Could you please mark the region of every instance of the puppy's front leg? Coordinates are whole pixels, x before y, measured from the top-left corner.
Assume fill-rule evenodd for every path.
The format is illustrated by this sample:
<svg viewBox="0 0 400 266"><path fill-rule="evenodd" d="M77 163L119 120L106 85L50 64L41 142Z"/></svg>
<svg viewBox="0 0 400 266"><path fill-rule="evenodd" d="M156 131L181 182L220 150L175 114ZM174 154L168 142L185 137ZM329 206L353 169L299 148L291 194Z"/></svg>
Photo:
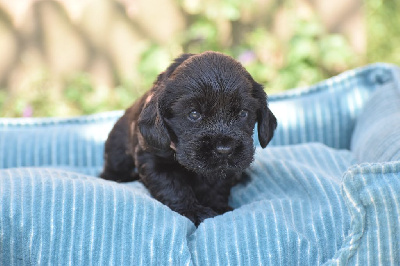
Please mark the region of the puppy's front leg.
<svg viewBox="0 0 400 266"><path fill-rule="evenodd" d="M174 161L165 160L165 158L161 159L150 153L143 152L138 154L137 159L137 163L140 177L142 181L146 186L154 198L166 205L173 210L188 218L197 226L204 220L219 215L212 208L204 206L197 200L195 193L186 180L190 180L193 174L185 169Z"/></svg>

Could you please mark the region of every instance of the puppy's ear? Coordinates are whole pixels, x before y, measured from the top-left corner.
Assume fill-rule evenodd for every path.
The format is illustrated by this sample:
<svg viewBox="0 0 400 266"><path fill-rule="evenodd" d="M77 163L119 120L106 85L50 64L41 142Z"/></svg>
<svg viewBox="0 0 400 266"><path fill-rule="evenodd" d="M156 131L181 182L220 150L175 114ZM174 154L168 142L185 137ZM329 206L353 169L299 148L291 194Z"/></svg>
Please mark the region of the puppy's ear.
<svg viewBox="0 0 400 266"><path fill-rule="evenodd" d="M257 112L258 134L259 141L262 148L265 148L272 138L275 130L277 126L277 121L274 115L268 107L267 100L267 96L264 90L262 85L257 83L253 80L253 93L254 97L258 100L260 104L260 108Z"/></svg>
<svg viewBox="0 0 400 266"><path fill-rule="evenodd" d="M165 125L162 117L159 110L158 101L159 95L155 94L151 96L151 98L145 106L140 114L138 121L138 127L140 132L147 143L149 145L156 149L165 150L169 148L171 141L167 129Z"/></svg>
<svg viewBox="0 0 400 266"><path fill-rule="evenodd" d="M147 144L157 149L165 150L169 148L171 144L171 140L163 118L164 113L162 109L163 107L162 100L164 95L165 83L175 70L180 65L186 60L194 54L184 54L179 57L163 72L159 75L154 83L151 94L147 97L145 105L138 118L138 124L139 130Z"/></svg>
<svg viewBox="0 0 400 266"><path fill-rule="evenodd" d="M182 64L183 62L195 54L186 53L179 56L179 57L175 59L173 63L171 63L169 67L163 72L158 76L154 84L154 86L163 85L164 82L171 76L178 66Z"/></svg>

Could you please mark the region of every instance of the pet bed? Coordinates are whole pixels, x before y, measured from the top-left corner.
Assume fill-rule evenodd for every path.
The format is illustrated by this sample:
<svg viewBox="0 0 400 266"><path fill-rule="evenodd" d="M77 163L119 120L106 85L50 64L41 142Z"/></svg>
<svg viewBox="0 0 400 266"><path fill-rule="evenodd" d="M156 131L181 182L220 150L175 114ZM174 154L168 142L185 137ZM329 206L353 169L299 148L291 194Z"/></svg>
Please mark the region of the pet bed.
<svg viewBox="0 0 400 266"><path fill-rule="evenodd" d="M0 118L0 265L322 265L400 265L400 70L395 65L375 64L347 72L307 88L291 90L286 93L270 96L270 107L278 119L278 128L272 141L266 149L257 148L254 162L248 170L250 179L234 187L231 192L230 203L234 211L206 220L197 228L187 219L152 198L140 182L116 183L97 178L102 168L104 142L113 124L123 112L117 111L73 118Z"/></svg>

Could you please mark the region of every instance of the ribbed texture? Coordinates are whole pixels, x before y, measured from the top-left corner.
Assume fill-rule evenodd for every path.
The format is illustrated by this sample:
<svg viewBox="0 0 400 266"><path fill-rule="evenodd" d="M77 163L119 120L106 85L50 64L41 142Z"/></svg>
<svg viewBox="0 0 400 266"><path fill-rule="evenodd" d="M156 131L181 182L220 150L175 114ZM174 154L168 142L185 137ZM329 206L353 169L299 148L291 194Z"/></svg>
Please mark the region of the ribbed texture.
<svg viewBox="0 0 400 266"><path fill-rule="evenodd" d="M391 69L389 65L381 64L377 64L349 71L337 76L319 83L306 89L290 91L281 95L273 95L269 96L271 109L278 119L279 124L274 137L270 145L287 145L308 142L320 142L330 147L341 149L349 149L352 133L354 128L355 120L360 112L365 102L370 96L371 93L383 84L393 80Z"/></svg>
<svg viewBox="0 0 400 266"><path fill-rule="evenodd" d="M351 229L347 235L343 246L335 256L327 265L400 265L400 161L392 162L369 164L364 164L352 167L344 176L342 191L344 197L351 214Z"/></svg>
<svg viewBox="0 0 400 266"><path fill-rule="evenodd" d="M10 119L0 119L0 168L43 166L50 167L58 167L73 168L82 173L87 174L98 175L102 168L104 143L114 123L123 113L118 111L81 117L61 119L59 118L40 118L28 119L24 118Z"/></svg>
<svg viewBox="0 0 400 266"><path fill-rule="evenodd" d="M304 90L296 90L270 97L270 106L277 117L279 125L271 145L266 149L257 149L254 163L248 170L251 179L232 188L230 203L235 210L205 221L196 229L191 222L152 198L144 186L137 182L122 184L102 180L96 177L102 168L104 142L111 128L122 112L112 112L77 118L0 119L0 175L0 265L286 265L400 265L400 168L398 115L400 103L399 69L389 65L377 64L345 73ZM357 164L361 162L374 162L371 164Z"/></svg>
<svg viewBox="0 0 400 266"><path fill-rule="evenodd" d="M21 168L0 171L0 265L166 265L186 265L190 263L190 254L187 246L186 235L194 230L193 224L185 218L171 211L165 206L151 198L141 184L136 182L128 185L119 184L73 173L55 170Z"/></svg>
<svg viewBox="0 0 400 266"><path fill-rule="evenodd" d="M351 148L359 162L383 162L400 160L400 70L396 69L394 71L395 82L387 83L371 95L370 99L365 104L365 108L358 118L357 123L352 139Z"/></svg>

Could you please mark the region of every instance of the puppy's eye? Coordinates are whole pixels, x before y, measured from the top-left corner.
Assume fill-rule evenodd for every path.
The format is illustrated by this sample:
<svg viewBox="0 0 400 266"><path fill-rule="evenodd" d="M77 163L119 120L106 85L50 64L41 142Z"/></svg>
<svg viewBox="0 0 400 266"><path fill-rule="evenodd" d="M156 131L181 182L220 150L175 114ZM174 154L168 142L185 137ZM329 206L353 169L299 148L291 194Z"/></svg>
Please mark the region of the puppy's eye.
<svg viewBox="0 0 400 266"><path fill-rule="evenodd" d="M188 114L188 118L192 121L197 121L201 119L201 114L198 112L194 110L195 111L193 111Z"/></svg>
<svg viewBox="0 0 400 266"><path fill-rule="evenodd" d="M248 111L244 110L241 110L239 113L239 117L242 118L246 118L248 115Z"/></svg>

